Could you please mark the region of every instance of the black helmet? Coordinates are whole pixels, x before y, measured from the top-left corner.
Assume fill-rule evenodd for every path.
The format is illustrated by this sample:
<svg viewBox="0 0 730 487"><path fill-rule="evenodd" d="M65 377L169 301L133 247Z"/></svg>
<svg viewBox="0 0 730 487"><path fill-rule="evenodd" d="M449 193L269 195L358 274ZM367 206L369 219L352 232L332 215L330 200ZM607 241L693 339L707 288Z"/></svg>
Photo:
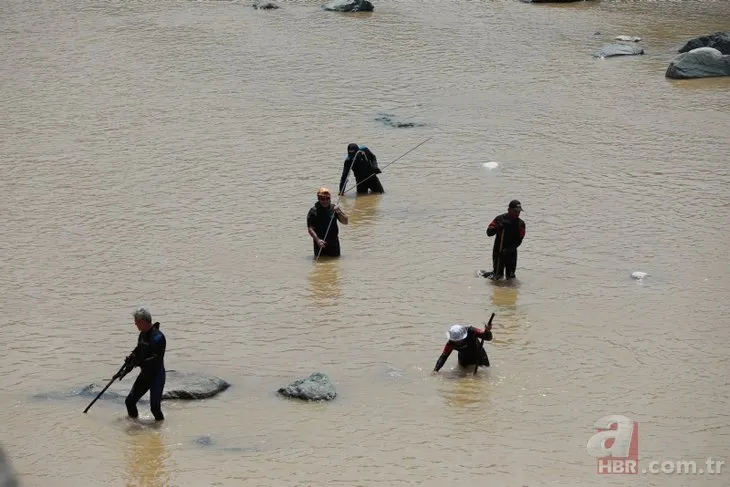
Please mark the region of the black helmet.
<svg viewBox="0 0 730 487"><path fill-rule="evenodd" d="M354 143L350 143L349 145L348 143L347 149L348 153L353 153L357 152L359 148L358 144Z"/></svg>

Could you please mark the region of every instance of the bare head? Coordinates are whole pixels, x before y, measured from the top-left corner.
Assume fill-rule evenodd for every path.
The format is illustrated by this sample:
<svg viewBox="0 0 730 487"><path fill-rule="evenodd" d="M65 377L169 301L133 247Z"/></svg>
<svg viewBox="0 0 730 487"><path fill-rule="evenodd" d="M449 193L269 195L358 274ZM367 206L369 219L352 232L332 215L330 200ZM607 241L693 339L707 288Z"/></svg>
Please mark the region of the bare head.
<svg viewBox="0 0 730 487"><path fill-rule="evenodd" d="M148 331L152 326L152 320L150 312L144 307L141 307L134 311L133 315L135 323L139 331L144 332Z"/></svg>

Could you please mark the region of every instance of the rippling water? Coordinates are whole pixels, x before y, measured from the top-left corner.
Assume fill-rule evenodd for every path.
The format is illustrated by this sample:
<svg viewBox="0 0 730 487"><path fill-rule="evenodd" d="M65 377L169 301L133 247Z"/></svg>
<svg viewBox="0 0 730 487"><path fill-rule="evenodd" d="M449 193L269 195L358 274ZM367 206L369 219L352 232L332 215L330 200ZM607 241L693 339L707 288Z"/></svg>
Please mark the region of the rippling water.
<svg viewBox="0 0 730 487"><path fill-rule="evenodd" d="M25 486L380 485L625 485L626 477L600 476L585 447L596 419L607 414L625 414L640 423L640 461L730 459L728 415L728 270L730 79L668 81L663 73L679 47L692 37L730 29L730 8L726 1L590 1L573 4L533 5L512 1L378 1L372 15L322 12L319 1L286 1L278 11L255 11L247 1L1 2L0 125L0 266L2 424L0 438ZM66 391L109 378L136 340L130 312L141 304L148 305L168 337L167 368L220 375L234 385L216 399L191 403L162 403L168 419L159 427L127 422L123 405L101 400L84 416L88 398L34 400L37 392ZM347 142L366 143L384 166L429 137L429 141L383 171L384 195L342 198L351 223L341 227L342 259L313 264L304 220L319 185L336 187ZM498 286L474 276L489 264L492 243L483 231L513 197L522 200L527 229L514 286ZM475 376L458 371L454 355L438 378L430 375L452 321L481 324L496 312L490 369ZM329 373L340 395L330 404L300 404L282 400L273 393L279 386L315 371ZM640 475L629 482L653 486L726 486L729 475ZM621 34L640 36L645 56L596 60L591 53ZM424 126L396 130L375 120L383 112ZM636 269L650 274L643 282L630 279Z"/></svg>

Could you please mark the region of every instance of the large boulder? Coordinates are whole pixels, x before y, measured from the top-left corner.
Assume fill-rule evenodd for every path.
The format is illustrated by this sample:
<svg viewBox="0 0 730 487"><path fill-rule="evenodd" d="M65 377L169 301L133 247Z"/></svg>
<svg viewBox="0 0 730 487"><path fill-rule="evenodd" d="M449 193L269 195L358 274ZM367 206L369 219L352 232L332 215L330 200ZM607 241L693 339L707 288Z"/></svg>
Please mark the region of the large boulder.
<svg viewBox="0 0 730 487"><path fill-rule="evenodd" d="M369 0L331 0L322 6L323 10L342 12L370 12L374 11L374 6Z"/></svg>
<svg viewBox="0 0 730 487"><path fill-rule="evenodd" d="M723 55L719 50L709 47L701 47L681 54L671 61L666 71L665 76L672 79L685 79L711 77L726 76L730 76L730 55Z"/></svg>
<svg viewBox="0 0 730 487"><path fill-rule="evenodd" d="M298 379L286 386L278 389L278 393L286 397L295 398L311 401L329 401L334 399L337 394L328 376L324 373L316 372L307 377Z"/></svg>
<svg viewBox="0 0 730 487"><path fill-rule="evenodd" d="M198 400L212 397L224 391L231 386L228 382L218 377L189 372L182 372L174 370L167 370L162 400ZM106 386L107 382L102 383L93 383L69 392L54 392L40 393L33 396L37 399L63 399L75 396L80 396L94 398ZM124 400L128 394L136 377L136 369L121 381L115 381L99 399L116 400ZM147 393L140 402L148 402L149 395Z"/></svg>
<svg viewBox="0 0 730 487"><path fill-rule="evenodd" d="M638 55L643 55L644 51L643 48L634 45L613 43L615 44L608 44L601 47L598 51L593 54L594 57L599 58L604 58L617 56Z"/></svg>
<svg viewBox="0 0 730 487"><path fill-rule="evenodd" d="M725 55L730 55L730 32L719 32L706 36L701 36L688 41L683 47L679 49L679 53L689 52L700 47L711 47L718 50Z"/></svg>
<svg viewBox="0 0 730 487"><path fill-rule="evenodd" d="M19 485L15 472L11 464L2 448L0 448L0 487L18 487Z"/></svg>

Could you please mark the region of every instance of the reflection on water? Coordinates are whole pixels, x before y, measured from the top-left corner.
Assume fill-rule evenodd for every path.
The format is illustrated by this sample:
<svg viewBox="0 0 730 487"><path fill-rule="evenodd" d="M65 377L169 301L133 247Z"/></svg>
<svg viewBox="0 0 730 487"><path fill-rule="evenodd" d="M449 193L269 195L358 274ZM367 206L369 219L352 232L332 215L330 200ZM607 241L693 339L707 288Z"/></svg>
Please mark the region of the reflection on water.
<svg viewBox="0 0 730 487"><path fill-rule="evenodd" d="M355 228L361 225L368 225L375 221L380 200L383 195L377 194L368 194L366 195L359 195L350 199L351 203L348 207L350 221L348 225Z"/></svg>
<svg viewBox="0 0 730 487"><path fill-rule="evenodd" d="M333 306L341 294L340 279L339 272L340 262L340 258L320 257L319 261L315 264L309 274L309 278L311 290L311 298L314 305L318 307Z"/></svg>
<svg viewBox="0 0 730 487"><path fill-rule="evenodd" d="M473 367L460 367L457 361L448 368L448 362L442 371L441 376L442 380L438 392L445 400L448 405L463 408L468 406L475 405L480 408L487 406L489 403L490 378L491 370L481 366L475 376Z"/></svg>
<svg viewBox="0 0 730 487"><path fill-rule="evenodd" d="M125 452L127 479L127 486L154 487L160 487L172 485L169 473L165 465L169 460L170 453L166 450L160 430L162 424L146 423L141 422L132 422L127 430L129 442Z"/></svg>
<svg viewBox="0 0 730 487"><path fill-rule="evenodd" d="M512 330L516 329L519 325L521 317L518 311L517 302L519 295L519 281L515 279L506 281L496 281L492 287L492 301L494 308L492 311L496 314L493 321L493 329L494 337L493 341L503 343L511 343L510 335Z"/></svg>

